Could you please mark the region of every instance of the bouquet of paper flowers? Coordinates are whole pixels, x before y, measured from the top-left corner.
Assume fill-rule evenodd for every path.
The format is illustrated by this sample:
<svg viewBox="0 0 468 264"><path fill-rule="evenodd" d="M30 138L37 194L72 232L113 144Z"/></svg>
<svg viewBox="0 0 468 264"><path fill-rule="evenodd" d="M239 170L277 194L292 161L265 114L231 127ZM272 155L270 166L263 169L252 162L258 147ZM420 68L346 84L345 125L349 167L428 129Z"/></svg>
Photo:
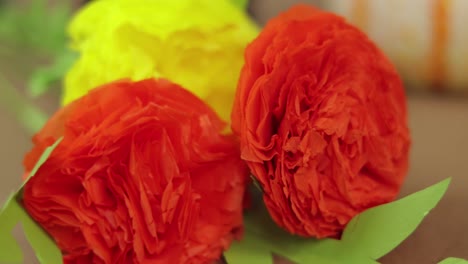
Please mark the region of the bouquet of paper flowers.
<svg viewBox="0 0 468 264"><path fill-rule="evenodd" d="M410 143L405 92L399 76L385 55L359 30L338 16L307 5L297 5L274 18L262 29L249 19L245 11L245 1L210 0L95 0L84 6L74 17L69 26L70 46L79 56L64 77L62 106L33 137L34 148L24 157L24 184L13 194L0 211L0 263L22 263L22 253L11 235L11 229L20 223L40 262L44 264L191 263L265 264L279 261L274 255L296 263L375 263L410 235L430 210L438 203L448 186L449 179L395 202L408 170Z"/></svg>

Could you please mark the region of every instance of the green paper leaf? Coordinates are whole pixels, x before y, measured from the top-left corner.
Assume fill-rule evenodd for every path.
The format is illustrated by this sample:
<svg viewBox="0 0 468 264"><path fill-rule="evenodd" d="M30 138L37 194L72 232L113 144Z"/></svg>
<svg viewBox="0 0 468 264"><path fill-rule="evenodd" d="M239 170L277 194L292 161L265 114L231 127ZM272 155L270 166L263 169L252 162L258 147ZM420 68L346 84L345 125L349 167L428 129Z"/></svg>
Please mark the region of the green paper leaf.
<svg viewBox="0 0 468 264"><path fill-rule="evenodd" d="M397 201L369 209L360 214L351 220L344 231L341 241L347 249L348 252L359 252L359 254L368 256L373 259L378 259L392 250L408 237L418 226L424 218L438 203L445 193L450 183L450 178L446 180Z"/></svg>
<svg viewBox="0 0 468 264"><path fill-rule="evenodd" d="M52 146L46 148L31 172L29 177L16 192L11 195L2 208L0 212L0 263L22 263L23 257L21 250L11 233L14 227L21 221L25 234L28 241L34 250L39 261L44 264L58 264L62 263L62 256L60 251L54 242L42 228L36 223L32 219L20 204L21 196L24 185L38 170L58 145L62 139L58 139Z"/></svg>
<svg viewBox="0 0 468 264"><path fill-rule="evenodd" d="M40 263L47 264L62 264L62 256L61 252L55 243L47 233L34 221L32 219L23 208L21 208L22 214L22 225L27 239L36 254L36 256Z"/></svg>
<svg viewBox="0 0 468 264"><path fill-rule="evenodd" d="M248 6L249 2L249 0L231 0L232 3L239 8L243 9L241 10L246 10Z"/></svg>
<svg viewBox="0 0 468 264"><path fill-rule="evenodd" d="M438 263L439 264L468 264L468 260L466 260L458 258L448 258Z"/></svg>
<svg viewBox="0 0 468 264"><path fill-rule="evenodd" d="M228 251L224 253L225 258L228 264L245 264L252 263L252 260L255 260L255 264L272 264L273 259L272 254L268 246L266 246L263 240L258 236L253 235L253 233L246 233L243 242L234 242Z"/></svg>
<svg viewBox="0 0 468 264"><path fill-rule="evenodd" d="M15 199L15 194L11 194L9 198L8 198L0 212L0 263L18 263L18 264L23 262L23 255L21 249L18 244L12 233L13 228L15 227L20 219L21 213L21 209Z"/></svg>
<svg viewBox="0 0 468 264"><path fill-rule="evenodd" d="M373 264L377 262L360 258L356 259L351 255L345 256L337 256L336 252L340 252L340 245L337 240L327 239L322 240L308 239L292 235L277 226L272 220L262 202L262 197L254 197L253 202L253 207L244 215L244 225L245 231L243 240L239 242L235 242L225 254L226 259L228 264L267 263L272 263L272 252L287 258L296 263L302 263L339 264L343 263L354 264ZM257 196L261 195L257 188L252 188L252 194ZM257 259L262 261L261 263Z"/></svg>
<svg viewBox="0 0 468 264"><path fill-rule="evenodd" d="M296 263L301 263L306 264L310 263L331 264L340 264L344 263L351 264L375 264L375 261L368 258L353 254L344 255L339 253L344 252L341 245L338 240L328 239L319 240L313 239L307 239L291 235L278 227L271 219L264 206L257 204L252 210L245 214L244 221L245 232L243 240L239 242L234 242L225 255L228 264L261 263L272 263L272 252L287 258Z"/></svg>
<svg viewBox="0 0 468 264"><path fill-rule="evenodd" d="M378 263L376 260L388 253L404 240L413 232L430 210L434 208L446 191L450 182L450 178L428 188L391 203L382 205L369 209L352 219L345 229L341 240L327 239L318 240L314 239L307 239L290 235L275 225L263 205L261 197L256 197L254 207L250 212L246 213L244 220L245 230L245 239L238 243L234 243L225 254L229 264L257 263L256 258L262 259L262 263L271 258L271 251L298 263L306 264L310 263L331 264L373 264ZM257 258L250 257L253 252Z"/></svg>

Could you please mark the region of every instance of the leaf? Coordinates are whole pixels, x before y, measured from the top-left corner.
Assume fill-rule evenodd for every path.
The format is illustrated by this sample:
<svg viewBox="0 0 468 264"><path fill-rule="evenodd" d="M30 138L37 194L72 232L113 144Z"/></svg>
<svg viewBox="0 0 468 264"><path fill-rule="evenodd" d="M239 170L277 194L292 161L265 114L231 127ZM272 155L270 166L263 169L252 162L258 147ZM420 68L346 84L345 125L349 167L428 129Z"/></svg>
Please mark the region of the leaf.
<svg viewBox="0 0 468 264"><path fill-rule="evenodd" d="M446 180L397 201L369 209L360 214L351 220L344 231L341 242L346 248L346 252L358 252L373 259L378 259L392 250L408 237L418 226L424 218L437 204L443 196L449 185L451 179Z"/></svg>
<svg viewBox="0 0 468 264"><path fill-rule="evenodd" d="M23 263L23 255L20 247L19 246L12 233L13 228L15 227L20 219L21 209L15 199L15 194L11 194L9 198L8 198L0 212L0 253L0 263Z"/></svg>
<svg viewBox="0 0 468 264"><path fill-rule="evenodd" d="M468 260L466 260L458 258L448 258L438 263L439 264L468 264Z"/></svg>
<svg viewBox="0 0 468 264"><path fill-rule="evenodd" d="M242 242L234 242L228 251L224 253L225 258L228 264L246 264L251 263L254 259L256 264L272 264L273 259L272 254L269 248L265 244L260 237L255 235L251 233L247 233Z"/></svg>
<svg viewBox="0 0 468 264"><path fill-rule="evenodd" d="M240 243L236 243L225 253L229 264L254 263L255 258L249 256L253 253L264 262L273 252L285 257L297 263L308 264L308 263L335 264L345 263L350 264L374 264L379 262L375 261L385 255L408 237L416 228L431 209L435 207L446 191L450 182L450 178L435 185L394 202L382 205L369 209L352 219L345 229L341 240L325 239L320 240L300 238L289 234L277 227L272 221L263 205L261 197L256 197L251 211L246 214L244 219L245 231L245 238ZM254 194L259 194L253 189Z"/></svg>
<svg viewBox="0 0 468 264"><path fill-rule="evenodd" d="M0 75L0 89L2 93L0 97L0 102L4 105L5 109L12 113L17 119L23 127L24 127L31 133L36 133L46 122L48 118L47 115L30 103L18 92L17 88L7 81L4 77Z"/></svg>
<svg viewBox="0 0 468 264"><path fill-rule="evenodd" d="M244 219L245 223L245 233L242 241L233 243L225 255L228 264L243 264L251 263L272 264L272 252L287 258L296 263L301 263L306 264L310 263L331 264L339 264L343 263L352 264L372 264L377 263L369 258L365 258L351 254L345 255L340 254L342 250L340 243L336 240L328 239L320 240L310 239L306 239L291 235L282 230L275 225L264 208L257 208L246 214Z"/></svg>
<svg viewBox="0 0 468 264"><path fill-rule="evenodd" d="M62 264L62 256L61 252L55 243L47 233L34 221L31 218L23 208L21 208L22 214L22 222L24 231L27 239L36 254L36 256L40 263L47 264Z"/></svg>
<svg viewBox="0 0 468 264"><path fill-rule="evenodd" d="M28 92L31 96L36 97L40 96L47 92L54 83L61 80L76 59L77 55L73 52L66 50L56 58L54 62L50 67L40 68L34 72L28 84Z"/></svg>
<svg viewBox="0 0 468 264"><path fill-rule="evenodd" d="M246 10L248 6L249 2L249 0L231 0L232 3L239 8L243 10Z"/></svg>
<svg viewBox="0 0 468 264"><path fill-rule="evenodd" d="M62 257L60 251L53 241L30 217L20 203L22 190L25 184L38 170L58 145L62 139L59 139L51 146L46 149L41 156L31 172L29 177L16 192L12 194L3 206L0 212L0 263L22 263L23 257L21 250L11 233L14 227L20 222L23 224L23 228L25 232L26 237L33 248L40 262L44 264L57 264L62 263Z"/></svg>
<svg viewBox="0 0 468 264"><path fill-rule="evenodd" d="M323 240L307 239L292 235L281 229L273 222L262 202L261 194L256 187L253 187L251 192L254 197L252 208L244 215L244 225L245 231L243 240L232 245L225 255L228 264L241 264L272 263L272 252L287 258L296 263L302 263L339 264L343 263L354 264L373 264L377 262L360 258L356 259L351 255L345 256L337 256L337 252L340 252L340 245L337 240L327 239ZM261 263L257 259L262 261Z"/></svg>
<svg viewBox="0 0 468 264"><path fill-rule="evenodd" d="M50 55L62 50L65 46L67 40L65 30L67 23L71 16L72 4L70 0L64 1L58 1L52 6L48 6L48 1L44 0L33 0L24 5L10 4L0 9L0 38L8 41L25 49L29 49L44 52Z"/></svg>

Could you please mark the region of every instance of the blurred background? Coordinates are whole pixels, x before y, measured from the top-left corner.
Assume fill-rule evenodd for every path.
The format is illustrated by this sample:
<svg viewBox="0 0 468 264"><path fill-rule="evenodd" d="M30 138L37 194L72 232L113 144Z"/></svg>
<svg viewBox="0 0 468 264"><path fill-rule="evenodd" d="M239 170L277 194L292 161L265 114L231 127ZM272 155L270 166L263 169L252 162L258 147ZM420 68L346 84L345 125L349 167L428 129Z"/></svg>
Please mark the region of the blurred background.
<svg viewBox="0 0 468 264"><path fill-rule="evenodd" d="M436 209L427 217L415 233L392 253L382 259L382 263L436 263L446 257L459 257L468 259L468 60L468 29L465 16L468 12L468 0L310 0L300 2L313 4L344 16L352 23L364 30L385 52L397 67L405 81L407 90L413 143L410 172L401 194L403 196L421 189L448 177L452 177L452 183L447 194ZM66 25L75 10L86 1L74 0L0 0L0 169L0 203L20 184L22 172L22 158L31 146L32 131L36 130L47 117L57 109L60 96L60 78L76 56L66 49ZM260 25L264 25L268 19L300 1L288 0L250 0L249 12ZM30 254L24 263L37 263ZM26 247L24 240L17 229L16 233ZM36 120L32 124L24 120Z"/></svg>

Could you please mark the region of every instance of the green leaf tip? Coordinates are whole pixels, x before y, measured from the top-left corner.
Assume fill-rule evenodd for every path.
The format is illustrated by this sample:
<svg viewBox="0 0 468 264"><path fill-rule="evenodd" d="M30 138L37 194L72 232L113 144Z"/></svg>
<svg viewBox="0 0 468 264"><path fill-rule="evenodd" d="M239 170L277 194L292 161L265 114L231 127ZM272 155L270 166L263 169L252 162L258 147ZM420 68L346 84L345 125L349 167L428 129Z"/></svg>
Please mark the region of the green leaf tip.
<svg viewBox="0 0 468 264"><path fill-rule="evenodd" d="M351 220L344 231L341 241L344 244L353 252L358 252L362 255L366 255L374 259L378 259L391 251L408 237L417 228L424 218L438 203L445 193L450 183L451 179L449 178L423 190L419 191L399 200L369 209L363 212Z"/></svg>
<svg viewBox="0 0 468 264"><path fill-rule="evenodd" d="M16 192L12 193L5 203L0 211L0 263L5 263L18 264L23 262L23 254L15 239L12 234L13 228L19 223L21 223L27 239L41 264L62 264L62 254L50 236L33 220L22 206L20 200L25 183L35 174L62 140L62 137L51 146L44 151L27 179Z"/></svg>
<svg viewBox="0 0 468 264"><path fill-rule="evenodd" d="M448 258L438 263L439 264L468 264L468 260L466 260L458 258Z"/></svg>
<svg viewBox="0 0 468 264"><path fill-rule="evenodd" d="M21 187L22 188L27 181L28 181L30 177L32 177L36 174L39 169L45 162L49 157L53 151L60 143L63 139L64 138L59 138L55 143L45 149L43 153L31 171L29 175L27 180L25 181Z"/></svg>
<svg viewBox="0 0 468 264"><path fill-rule="evenodd" d="M19 263L23 263L23 255L21 249L18 244L16 240L13 236L12 231L20 220L21 214L22 209L15 198L15 193L12 193L7 200L3 206L0 212L0 263L9 263L14 264Z"/></svg>
<svg viewBox="0 0 468 264"><path fill-rule="evenodd" d="M31 218L23 208L24 215L23 213L22 225L27 239L36 254L36 256L40 263L45 264L62 264L62 255L60 250L50 236L33 220Z"/></svg>

